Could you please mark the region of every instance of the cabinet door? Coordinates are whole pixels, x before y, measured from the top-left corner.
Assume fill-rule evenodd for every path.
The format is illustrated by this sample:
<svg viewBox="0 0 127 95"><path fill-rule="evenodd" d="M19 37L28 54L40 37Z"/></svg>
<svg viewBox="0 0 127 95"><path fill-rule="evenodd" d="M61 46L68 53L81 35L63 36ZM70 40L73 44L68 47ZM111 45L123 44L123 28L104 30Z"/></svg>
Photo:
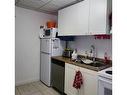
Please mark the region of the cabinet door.
<svg viewBox="0 0 127 95"><path fill-rule="evenodd" d="M97 75L93 75L89 73L87 73L83 71L81 71L82 73L84 82L80 92L82 93L79 95L97 95L97 87L98 83L97 79Z"/></svg>
<svg viewBox="0 0 127 95"><path fill-rule="evenodd" d="M58 12L58 35L60 36L75 35L85 35L86 33L87 31L88 33L88 24L89 8L89 0L84 0L86 1L83 1L79 3L73 5L63 9Z"/></svg>
<svg viewBox="0 0 127 95"><path fill-rule="evenodd" d="M75 76L75 74L77 70L76 66L71 65L66 63L65 66L65 90L64 88L65 91L64 92L68 95L78 95L77 92L77 90L73 87L73 83Z"/></svg>
<svg viewBox="0 0 127 95"><path fill-rule="evenodd" d="M79 10L78 9L76 6L72 5L72 6L66 8L59 11L58 14L58 35L60 36L73 35L73 32L76 31L77 23L77 19L78 21L77 17L79 17L77 15L79 14L75 13Z"/></svg>
<svg viewBox="0 0 127 95"><path fill-rule="evenodd" d="M85 0L79 3L79 11L77 13L78 15L77 20L78 18L77 25L77 30L75 34L78 35L89 35L89 30L88 29L89 25L88 27L89 19L89 2L91 1L87 0Z"/></svg>
<svg viewBox="0 0 127 95"><path fill-rule="evenodd" d="M90 10L89 25L89 32L92 34L106 34L107 29L106 31L107 27L107 0L90 0Z"/></svg>
<svg viewBox="0 0 127 95"><path fill-rule="evenodd" d="M74 65L68 64L66 64L65 67L65 93L68 95L97 95L97 87L98 83L97 78L97 72L90 70L79 67ZM75 89L73 86L73 82L75 77L76 71L78 71L79 69L82 74L83 80L83 84L79 90Z"/></svg>

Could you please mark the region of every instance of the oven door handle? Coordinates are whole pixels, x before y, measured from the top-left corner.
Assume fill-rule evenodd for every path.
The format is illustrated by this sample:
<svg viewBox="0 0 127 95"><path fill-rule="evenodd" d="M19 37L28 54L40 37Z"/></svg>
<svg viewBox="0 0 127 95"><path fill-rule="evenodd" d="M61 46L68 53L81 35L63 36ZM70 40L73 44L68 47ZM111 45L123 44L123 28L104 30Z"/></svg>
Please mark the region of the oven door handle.
<svg viewBox="0 0 127 95"><path fill-rule="evenodd" d="M108 83L108 84L112 84L112 81L109 79L107 79L99 77L99 81L102 81Z"/></svg>

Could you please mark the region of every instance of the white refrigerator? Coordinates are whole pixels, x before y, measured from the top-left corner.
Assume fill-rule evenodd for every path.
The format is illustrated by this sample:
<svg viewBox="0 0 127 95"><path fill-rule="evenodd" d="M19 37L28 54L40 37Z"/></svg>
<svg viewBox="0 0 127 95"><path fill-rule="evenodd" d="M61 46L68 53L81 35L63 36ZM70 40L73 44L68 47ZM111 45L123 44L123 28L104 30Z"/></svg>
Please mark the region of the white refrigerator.
<svg viewBox="0 0 127 95"><path fill-rule="evenodd" d="M41 71L40 69L41 73L40 74L41 80L45 85L50 86L51 86L51 57L53 56L57 56L61 55L61 49L60 40L57 38L48 38L50 39L46 38L45 38L41 39L40 56L40 61L41 69L40 67Z"/></svg>

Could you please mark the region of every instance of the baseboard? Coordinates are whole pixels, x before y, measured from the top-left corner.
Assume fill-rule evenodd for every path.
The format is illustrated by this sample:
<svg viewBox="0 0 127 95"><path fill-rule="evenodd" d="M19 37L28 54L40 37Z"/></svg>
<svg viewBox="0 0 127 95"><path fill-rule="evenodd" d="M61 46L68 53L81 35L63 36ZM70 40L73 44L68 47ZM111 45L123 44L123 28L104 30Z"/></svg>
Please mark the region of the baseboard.
<svg viewBox="0 0 127 95"><path fill-rule="evenodd" d="M30 79L28 80L27 80L15 82L15 86L17 86L29 83L41 80L39 79Z"/></svg>

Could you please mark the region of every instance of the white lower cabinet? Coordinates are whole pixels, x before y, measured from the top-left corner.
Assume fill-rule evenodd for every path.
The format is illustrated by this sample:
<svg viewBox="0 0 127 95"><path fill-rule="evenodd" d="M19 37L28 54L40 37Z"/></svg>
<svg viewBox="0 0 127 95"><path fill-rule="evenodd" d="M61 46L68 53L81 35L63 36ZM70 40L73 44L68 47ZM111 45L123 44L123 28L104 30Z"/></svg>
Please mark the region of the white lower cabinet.
<svg viewBox="0 0 127 95"><path fill-rule="evenodd" d="M97 79L97 73L98 72L94 71L80 67L66 63L65 66L65 90L64 92L68 95L97 95L98 80ZM73 86L73 82L75 77L76 71L78 71L79 69L82 74L83 78L83 84L79 90L75 89Z"/></svg>
<svg viewBox="0 0 127 95"><path fill-rule="evenodd" d="M65 64L65 86L64 90L65 88L65 93L68 95L78 95L77 92L78 92L73 86L73 81L75 76L75 72L79 69L78 68L74 66L69 64Z"/></svg>

